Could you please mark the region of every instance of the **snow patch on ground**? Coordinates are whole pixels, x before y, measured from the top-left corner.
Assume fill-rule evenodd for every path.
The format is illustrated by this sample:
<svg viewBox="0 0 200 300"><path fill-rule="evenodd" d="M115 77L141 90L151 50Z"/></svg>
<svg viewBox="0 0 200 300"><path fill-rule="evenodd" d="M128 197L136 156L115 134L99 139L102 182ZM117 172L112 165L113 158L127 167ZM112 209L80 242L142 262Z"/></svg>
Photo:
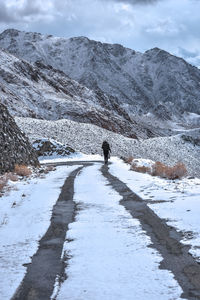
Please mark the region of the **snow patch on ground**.
<svg viewBox="0 0 200 300"><path fill-rule="evenodd" d="M159 264L162 258L156 250L148 247L152 241L146 236L137 220L132 218L122 205L118 205L121 198L108 184L105 178L99 173L99 164L84 169L75 181L75 201L78 206L78 213L74 222L70 224L68 233L66 238L72 242L65 242L63 254L70 256L67 269L66 268L67 280L62 284L56 300L95 300L116 300L121 299L126 300L135 298L135 300L148 299L155 300L159 299L166 300L179 299L182 290L169 271L159 269Z"/></svg>
<svg viewBox="0 0 200 300"><path fill-rule="evenodd" d="M157 215L161 218L167 219L167 223L183 233L183 243L191 245L192 247L190 251L200 263L200 218L199 220L200 212L200 179L196 178L191 179L187 178L180 180L169 180L151 176L151 175L130 171L130 165L124 163L120 160L116 158L112 158L113 165L112 163L109 168L111 173L125 183L133 192L137 194L143 199L149 202L149 207L154 210Z"/></svg>
<svg viewBox="0 0 200 300"><path fill-rule="evenodd" d="M46 175L45 178L36 178L10 184L15 188L0 198L0 282L0 299L9 299L11 298L21 282L26 272L26 267L22 265L31 263L31 258L36 252L38 248L38 242L45 233L50 223L53 205L55 204L60 193L61 188L68 174L78 167L74 166L70 167L66 166L62 166Z"/></svg>

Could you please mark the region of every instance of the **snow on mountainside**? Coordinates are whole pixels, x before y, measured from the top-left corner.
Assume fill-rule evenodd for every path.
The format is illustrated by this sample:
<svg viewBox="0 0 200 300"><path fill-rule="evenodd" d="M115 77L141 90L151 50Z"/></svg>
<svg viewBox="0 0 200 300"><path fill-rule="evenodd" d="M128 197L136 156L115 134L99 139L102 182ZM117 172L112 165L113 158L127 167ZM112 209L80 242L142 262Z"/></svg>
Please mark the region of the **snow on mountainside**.
<svg viewBox="0 0 200 300"><path fill-rule="evenodd" d="M110 130L132 137L146 137L156 135L149 129L139 125L133 120L127 114L118 104L118 100L101 92L100 90L93 91L81 85L77 82L69 78L66 74L61 71L54 69L39 62L32 64L18 58L10 54L4 50L0 50L0 94L1 102L7 106L11 114L15 116L32 117L40 119L55 120L65 118L81 122L91 123Z"/></svg>
<svg viewBox="0 0 200 300"><path fill-rule="evenodd" d="M61 143L70 145L74 150L89 154L101 154L101 146L104 139L108 140L111 146L112 151L112 155L120 157L120 156L127 157L133 156L135 158L147 158L156 161L160 161L168 165L173 165L179 162L183 162L186 166L188 171L188 175L200 177L200 162L199 158L200 154L200 146L194 144L188 141L180 135L178 135L171 137L159 137L142 140L137 140L125 137L119 134L112 132L91 124L83 124L68 120L49 121L26 118L19 118L15 118L17 124L20 128L29 138L31 142L44 137L51 139L52 138ZM199 135L200 131L198 130L197 135Z"/></svg>
<svg viewBox="0 0 200 300"><path fill-rule="evenodd" d="M129 112L140 114L151 112L159 117L166 119L173 118L174 114L179 120L183 112L190 112L200 114L200 70L181 59L157 48L152 49L144 53L140 53L117 44L107 44L90 40L84 37L80 37L67 39L50 36L45 36L38 33L23 32L12 29L3 32L0 36L0 47L4 48L16 55L31 62L39 61L45 64L50 64L55 68L61 70L74 79L88 87L94 90L97 88L108 94L118 98L120 104Z"/></svg>

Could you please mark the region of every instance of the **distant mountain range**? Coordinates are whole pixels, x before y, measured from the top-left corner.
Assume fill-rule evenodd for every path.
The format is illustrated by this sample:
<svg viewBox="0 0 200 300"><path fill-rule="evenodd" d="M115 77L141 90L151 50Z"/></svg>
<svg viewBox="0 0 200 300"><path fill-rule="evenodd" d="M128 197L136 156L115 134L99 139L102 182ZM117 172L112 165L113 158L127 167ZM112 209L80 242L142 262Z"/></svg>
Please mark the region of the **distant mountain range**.
<svg viewBox="0 0 200 300"><path fill-rule="evenodd" d="M160 126L159 119L162 124L173 122L198 126L200 111L200 70L189 64L181 58L172 55L167 52L157 48L152 49L144 53L140 53L117 44L106 44L80 37L68 39L9 29L0 34L0 47L5 50L0 51L0 96L13 114L20 116L29 116L47 119L57 119L66 118L80 122L91 123L131 137L148 137L165 134L169 134L165 125Z"/></svg>
<svg viewBox="0 0 200 300"><path fill-rule="evenodd" d="M145 129L135 123L128 115L117 103L117 98L114 102L112 97L101 92L93 91L81 85L77 82L71 79L62 72L54 69L50 66L46 66L39 62L32 64L18 58L0 49L0 97L2 102L6 105L13 116L31 117L41 119L52 120L56 120L65 118L80 122L91 123L110 130L132 137L136 137L137 133L145 133ZM135 124L134 129L131 124Z"/></svg>

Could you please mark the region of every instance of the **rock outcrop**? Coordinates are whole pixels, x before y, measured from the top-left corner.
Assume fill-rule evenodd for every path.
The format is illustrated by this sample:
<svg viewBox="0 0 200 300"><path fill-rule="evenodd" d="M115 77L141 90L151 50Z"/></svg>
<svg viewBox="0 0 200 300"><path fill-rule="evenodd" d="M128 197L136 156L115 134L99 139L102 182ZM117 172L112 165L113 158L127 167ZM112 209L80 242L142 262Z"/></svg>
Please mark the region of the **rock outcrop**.
<svg viewBox="0 0 200 300"><path fill-rule="evenodd" d="M194 135L196 134L191 135L187 135L183 134L181 137L184 142L186 142L190 143L194 146L200 146L200 140L199 135L197 136Z"/></svg>
<svg viewBox="0 0 200 300"><path fill-rule="evenodd" d="M75 153L75 150L70 147L66 145L64 145L52 139L37 139L39 140L35 140L32 145L36 152L38 156L64 156L69 155Z"/></svg>
<svg viewBox="0 0 200 300"><path fill-rule="evenodd" d="M19 129L14 120L8 112L7 108L2 104L0 102L0 173L14 170L15 164L35 165L33 166L39 165L36 153L35 152L24 133Z"/></svg>

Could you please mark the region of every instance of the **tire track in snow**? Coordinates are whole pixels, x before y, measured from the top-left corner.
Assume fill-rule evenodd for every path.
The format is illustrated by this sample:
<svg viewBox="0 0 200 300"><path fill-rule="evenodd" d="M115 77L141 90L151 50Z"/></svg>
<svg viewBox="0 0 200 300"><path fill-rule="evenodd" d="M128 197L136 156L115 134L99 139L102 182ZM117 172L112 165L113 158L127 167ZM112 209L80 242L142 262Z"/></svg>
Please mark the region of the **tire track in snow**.
<svg viewBox="0 0 200 300"><path fill-rule="evenodd" d="M179 299L182 290L174 278L173 274L167 270L159 270L159 264L162 258L158 251L148 247L151 243L150 239L142 229L139 221L131 216L130 213L118 202L123 198L112 187L108 186L108 180L104 178L99 170L101 166L97 164L84 169L76 178L74 200L77 205L77 214L74 222L70 224L67 234L67 241L64 245L64 252L71 257L68 261L66 270L67 278L60 286L55 295L57 300L117 300L119 299L134 300L148 299L155 300L159 299L166 300Z"/></svg>
<svg viewBox="0 0 200 300"><path fill-rule="evenodd" d="M102 173L109 182L113 189L119 193L123 198L120 202L130 213L132 216L140 221L142 227L151 238L152 242L152 247L156 248L159 251L163 258L160 267L162 269L169 269L174 275L184 292L182 297L189 300L195 300L200 299L200 266L188 252L190 246L183 245L180 241L182 239L181 234L176 231L173 227L168 226L164 220L159 218L148 206L143 200L129 189L127 185L114 176L109 173L109 167L104 166L100 169Z"/></svg>
<svg viewBox="0 0 200 300"><path fill-rule="evenodd" d="M65 266L61 258L62 251L69 223L73 222L75 214L75 204L73 200L74 190L74 181L77 175L84 166L78 167L79 163L77 163L77 169L71 172L67 178L62 188L61 192L57 201L53 208L51 220L51 223L46 233L40 241L38 250L33 257L30 265L28 265L26 274L21 284L12 298L12 300L49 300L53 292L55 281L57 276L62 276ZM85 165L90 165L89 163Z"/></svg>
<svg viewBox="0 0 200 300"><path fill-rule="evenodd" d="M77 165L77 169L71 173L66 180L61 193L52 213L51 225L40 242L38 251L33 257L32 263L28 266L26 275L20 286L11 300L45 300L50 299L53 291L55 282L57 275L63 275L65 266L61 258L64 242L68 228L68 224L74 221L75 202L73 202L74 186L74 181L76 176L83 166L78 168L79 165L89 166L93 165L94 161L61 163L58 165ZM107 167L103 166L101 169L102 173L107 179L112 187L124 198L120 203L128 210L133 217L139 219L142 227L151 238L153 244L152 247L156 248L161 254L163 258L161 265L161 269L166 269L171 271L182 288L184 292L182 296L189 300L200 299L200 267L188 252L190 246L185 246L180 243L181 235L174 229L167 225L165 221L160 219L147 205L144 201L135 194L122 182L117 178L110 174ZM63 228L60 224L60 219L62 219L61 223L66 222ZM68 221L62 217L64 212L67 217Z"/></svg>

